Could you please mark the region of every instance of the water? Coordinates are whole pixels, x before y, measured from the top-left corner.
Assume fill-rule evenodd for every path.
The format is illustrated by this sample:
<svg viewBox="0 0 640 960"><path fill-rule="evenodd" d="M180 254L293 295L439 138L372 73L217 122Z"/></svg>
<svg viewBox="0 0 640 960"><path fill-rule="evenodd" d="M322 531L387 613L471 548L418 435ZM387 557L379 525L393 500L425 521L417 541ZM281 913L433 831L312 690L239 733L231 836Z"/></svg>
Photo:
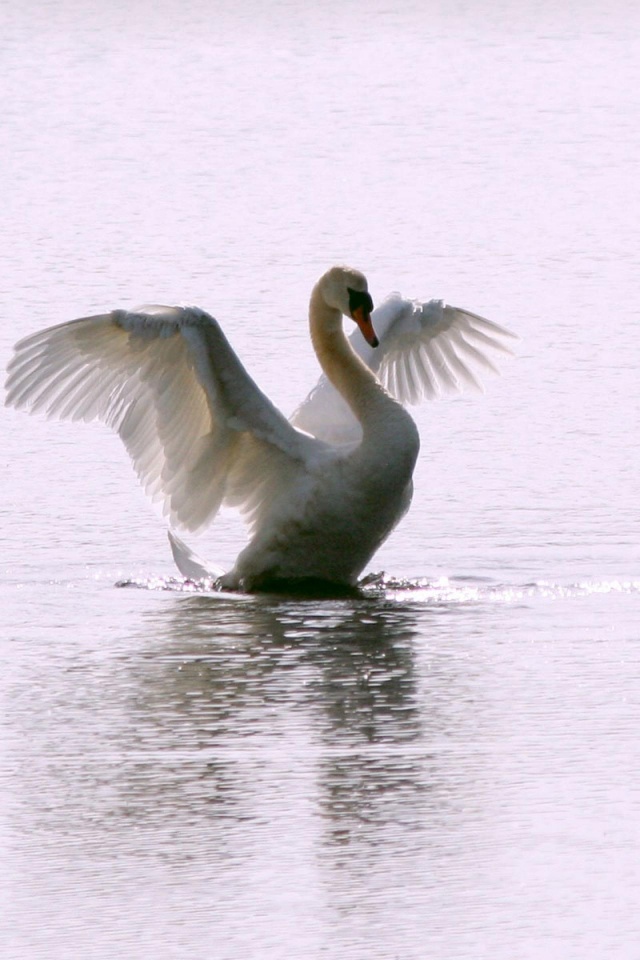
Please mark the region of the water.
<svg viewBox="0 0 640 960"><path fill-rule="evenodd" d="M3 363L15 339L46 325L119 305L151 301L197 302L217 315L254 376L283 410L292 410L317 376L303 324L309 288L326 266L342 259L366 270L375 299L396 288L410 296L440 296L508 325L523 337L516 358L482 398L461 398L416 409L423 444L412 512L373 561L388 579L361 599L316 601L201 595L176 583L163 527L139 491L119 442L97 426L45 423L8 410L2 416L4 477L2 593L2 955L10 960L105 958L420 960L637 957L640 932L638 685L640 602L637 339L638 11L632 4L408 4L397 10L378 3L175 4L47 5L36 0L4 13L2 52L5 263L1 284ZM231 564L243 535L237 520L224 515L196 549L223 566Z"/></svg>

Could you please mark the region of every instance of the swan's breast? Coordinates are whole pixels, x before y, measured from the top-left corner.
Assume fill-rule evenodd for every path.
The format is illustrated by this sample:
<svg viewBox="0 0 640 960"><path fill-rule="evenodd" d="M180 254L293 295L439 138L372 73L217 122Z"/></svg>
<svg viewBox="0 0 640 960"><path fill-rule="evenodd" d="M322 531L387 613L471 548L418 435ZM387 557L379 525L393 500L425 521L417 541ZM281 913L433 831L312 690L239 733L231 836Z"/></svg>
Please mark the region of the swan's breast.
<svg viewBox="0 0 640 960"><path fill-rule="evenodd" d="M391 400L380 412L372 424L367 424L359 454L365 470L370 471L387 487L404 487L411 478L420 449L420 440L417 427L409 413L399 404Z"/></svg>
<svg viewBox="0 0 640 960"><path fill-rule="evenodd" d="M375 443L366 434L361 445L350 453L335 456L318 468L297 493L284 499L263 524L238 559L234 575L254 585L263 578L294 578L309 577L354 583L374 554L408 509L412 493L412 475L419 448L418 432L409 415L402 411L404 416L379 424Z"/></svg>

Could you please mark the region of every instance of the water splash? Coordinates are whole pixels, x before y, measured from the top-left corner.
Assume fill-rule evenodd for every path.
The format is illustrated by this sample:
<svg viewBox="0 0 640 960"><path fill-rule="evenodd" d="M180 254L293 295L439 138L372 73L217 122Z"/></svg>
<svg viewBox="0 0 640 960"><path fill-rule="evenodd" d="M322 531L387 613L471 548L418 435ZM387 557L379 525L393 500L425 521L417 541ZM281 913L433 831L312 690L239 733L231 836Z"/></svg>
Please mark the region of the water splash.
<svg viewBox="0 0 640 960"><path fill-rule="evenodd" d="M586 597L598 594L640 594L640 580L586 580L565 584L544 580L521 583L501 583L493 581L479 581L474 578L459 578L453 577L434 580L397 580L393 578L385 578L383 586L385 595L401 599L405 597L414 601L451 605L452 604L495 603L512 604L534 599L559 600Z"/></svg>
<svg viewBox="0 0 640 960"><path fill-rule="evenodd" d="M521 583L503 583L487 578L464 577L416 578L399 578L376 572L362 579L354 596L364 598L378 598L434 605L509 604L519 603L534 599L560 600L601 595L621 595L640 594L640 579L587 579L565 584L544 580ZM152 577L120 580L115 585L120 588L127 588L224 597L247 598L246 594L232 593L220 590L215 579L205 578L200 580L172 577ZM314 591L313 598L319 599Z"/></svg>

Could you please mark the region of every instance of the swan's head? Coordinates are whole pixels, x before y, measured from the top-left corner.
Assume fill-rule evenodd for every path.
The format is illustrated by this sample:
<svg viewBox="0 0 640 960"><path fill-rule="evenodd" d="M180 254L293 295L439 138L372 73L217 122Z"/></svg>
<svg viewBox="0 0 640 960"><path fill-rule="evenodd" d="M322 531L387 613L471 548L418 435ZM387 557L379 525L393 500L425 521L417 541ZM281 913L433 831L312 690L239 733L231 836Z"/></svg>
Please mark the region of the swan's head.
<svg viewBox="0 0 640 960"><path fill-rule="evenodd" d="M337 266L330 269L321 279L319 283L323 297L327 305L338 310L344 315L349 317L357 323L368 344L373 347L377 347L379 342L374 330L371 320L371 314L373 310L373 301L368 291L367 280L361 272L349 267Z"/></svg>

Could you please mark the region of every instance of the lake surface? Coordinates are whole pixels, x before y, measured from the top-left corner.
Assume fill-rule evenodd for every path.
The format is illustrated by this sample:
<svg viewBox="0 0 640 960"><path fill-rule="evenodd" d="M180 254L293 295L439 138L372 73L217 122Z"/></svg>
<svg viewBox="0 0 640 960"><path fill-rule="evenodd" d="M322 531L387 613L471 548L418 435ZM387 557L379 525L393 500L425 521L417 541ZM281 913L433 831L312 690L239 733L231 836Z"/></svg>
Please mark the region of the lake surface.
<svg viewBox="0 0 640 960"><path fill-rule="evenodd" d="M140 302L196 302L216 315L257 381L283 410L292 411L318 377L305 324L309 288L327 266L344 260L366 271L375 301L395 288L413 297L441 297L512 328L522 341L484 397L460 397L415 408L422 440L413 509L371 564L387 579L362 599L310 600L201 594L176 580L163 524L145 500L118 440L101 427L43 422L12 410L2 412L2 727L0 952L6 960L138 958L208 960L534 960L637 960L640 949L640 571L638 215L640 13L634 4L408 3L396 9L379 2L177 3L48 4L35 0L5 11L1 48L3 198L2 365L16 339L49 324ZM231 565L244 536L237 518L224 514L194 547L222 567Z"/></svg>

